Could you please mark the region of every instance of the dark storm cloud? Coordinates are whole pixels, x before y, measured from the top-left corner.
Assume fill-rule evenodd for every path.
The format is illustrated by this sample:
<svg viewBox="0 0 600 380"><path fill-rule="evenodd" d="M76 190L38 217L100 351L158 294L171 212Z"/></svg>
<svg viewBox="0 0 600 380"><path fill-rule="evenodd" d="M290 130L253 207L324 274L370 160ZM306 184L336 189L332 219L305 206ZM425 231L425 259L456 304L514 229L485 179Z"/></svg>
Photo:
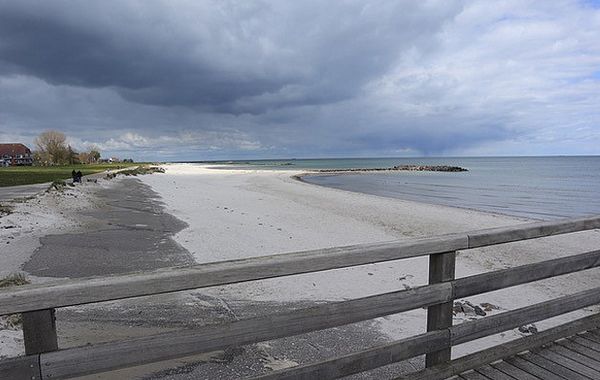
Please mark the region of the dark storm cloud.
<svg viewBox="0 0 600 380"><path fill-rule="evenodd" d="M434 0L422 1L216 1L58 1L0 0L0 141L31 141L44 129L64 130L76 148L98 145L107 153L151 159L191 159L239 157L458 154L597 154L600 115L598 69L600 62L600 10L576 0L551 2Z"/></svg>
<svg viewBox="0 0 600 380"><path fill-rule="evenodd" d="M281 2L270 4L243 5L228 2L212 3L208 6L192 6L180 11L163 3L135 3L108 2L102 7L85 2L57 2L45 3L21 1L0 3L0 58L16 71L41 78L51 83L90 87L115 87L123 97L134 102L170 106L192 106L222 112L241 112L260 113L267 109L293 105L324 104L352 98L366 81L388 69L398 58L400 52L423 41L430 43L431 36L455 7L428 9L417 2L396 2L374 7L358 2L335 3Z"/></svg>

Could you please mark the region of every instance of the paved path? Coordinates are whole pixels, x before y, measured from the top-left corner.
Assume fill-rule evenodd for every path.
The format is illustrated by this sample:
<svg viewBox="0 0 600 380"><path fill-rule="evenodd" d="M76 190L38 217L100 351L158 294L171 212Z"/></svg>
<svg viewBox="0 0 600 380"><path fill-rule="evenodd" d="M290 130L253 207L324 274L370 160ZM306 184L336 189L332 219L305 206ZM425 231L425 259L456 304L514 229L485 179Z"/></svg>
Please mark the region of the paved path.
<svg viewBox="0 0 600 380"><path fill-rule="evenodd" d="M37 184L16 186L4 187L0 187L0 201L9 201L18 198L23 198L35 195L45 190L49 187L50 183L44 183L42 184Z"/></svg>
<svg viewBox="0 0 600 380"><path fill-rule="evenodd" d="M472 380L488 380L493 379L516 380L544 380L548 379L557 380L581 380L600 379L600 330L595 330L570 337L531 351L525 352L492 364L486 365L473 371L469 371L451 379Z"/></svg>

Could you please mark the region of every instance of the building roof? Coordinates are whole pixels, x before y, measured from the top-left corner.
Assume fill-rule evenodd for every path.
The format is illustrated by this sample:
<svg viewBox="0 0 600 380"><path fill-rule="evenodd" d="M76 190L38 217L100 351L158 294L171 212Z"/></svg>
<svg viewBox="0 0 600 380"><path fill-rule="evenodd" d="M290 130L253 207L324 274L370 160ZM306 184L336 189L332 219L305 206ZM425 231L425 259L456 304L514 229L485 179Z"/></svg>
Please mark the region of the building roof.
<svg viewBox="0 0 600 380"><path fill-rule="evenodd" d="M31 153L30 149L25 146L24 144L18 143L14 143L4 144L0 143L0 157L1 157L5 155L11 156L32 154Z"/></svg>

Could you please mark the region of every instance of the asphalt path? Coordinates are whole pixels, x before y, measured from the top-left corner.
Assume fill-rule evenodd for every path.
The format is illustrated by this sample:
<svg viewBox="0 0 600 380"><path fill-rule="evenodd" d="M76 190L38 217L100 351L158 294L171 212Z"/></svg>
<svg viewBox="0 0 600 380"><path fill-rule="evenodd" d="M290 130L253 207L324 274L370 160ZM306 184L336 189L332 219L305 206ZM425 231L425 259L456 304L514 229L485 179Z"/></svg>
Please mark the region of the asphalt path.
<svg viewBox="0 0 600 380"><path fill-rule="evenodd" d="M20 198L25 198L37 195L39 193L46 190L50 184L48 183L44 183L42 184L22 185L18 186L0 187L0 201L9 201Z"/></svg>

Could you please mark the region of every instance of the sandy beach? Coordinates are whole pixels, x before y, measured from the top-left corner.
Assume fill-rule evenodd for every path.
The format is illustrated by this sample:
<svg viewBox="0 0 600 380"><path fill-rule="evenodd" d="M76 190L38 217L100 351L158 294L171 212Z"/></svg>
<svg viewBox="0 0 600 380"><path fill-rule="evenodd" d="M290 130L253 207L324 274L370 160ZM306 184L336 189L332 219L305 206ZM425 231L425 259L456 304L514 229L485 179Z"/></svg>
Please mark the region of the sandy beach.
<svg viewBox="0 0 600 380"><path fill-rule="evenodd" d="M13 214L0 218L1 269L3 275L25 269L33 283L68 276L63 265L57 264L61 249L67 251L75 276L101 275L197 262L202 263L362 243L409 239L528 222L524 219L457 208L419 203L338 190L304 183L293 178L299 171L217 169L195 164L165 164L166 173L88 184L57 193L46 193L14 204ZM229 320L332 301L349 299L422 285L427 282L427 258L418 258L180 293L164 296L65 309L58 315L59 333L67 346L108 339L104 331L113 331L112 339ZM195 379L212 374L217 378L227 378L285 367L354 350L374 344L417 334L425 330L425 310L416 310L317 334L298 340L290 339L256 345L224 363L209 358L196 358L120 373L124 376L178 379L187 377L164 372L164 368L192 366ZM457 261L457 277L598 249L600 231L585 232L460 252ZM497 306L489 315L593 287L600 279L600 270L589 271L469 298L472 304L487 302ZM0 329L1 357L22 353L20 331ZM457 347L453 352L454 356L524 335L516 329L497 336ZM153 251L152 255L139 258L138 264L115 266L110 263L129 262L133 255L143 255L142 248L125 257L122 251L132 249L124 243L134 241L146 232L144 251ZM88 252L77 266L77 251L68 251L71 241L82 239L81 246L99 245L108 235L114 240L110 246ZM535 324L540 330L573 316L567 315ZM481 317L457 313L454 323ZM102 252L110 252L110 259L93 261ZM380 374L381 378L393 376L393 369ZM257 368L247 369L248 363L261 362ZM417 369L421 364L417 358L410 366ZM584 315L585 310L573 314Z"/></svg>
<svg viewBox="0 0 600 380"><path fill-rule="evenodd" d="M352 244L421 237L522 223L529 220L470 210L412 202L327 188L299 182L291 177L302 173L297 171L277 170L232 170L188 164L168 165L166 175L145 176L142 180L163 196L168 211L189 225L175 236L175 240L189 251L199 263ZM223 298L269 301L293 301L297 300L326 301L348 299L425 284L427 280L427 260L422 258L399 261L256 282L210 290ZM600 240L600 231L585 232L461 252L456 263L458 277L574 254L596 249ZM519 296L515 297L514 288L470 298L472 303L487 302L496 305L502 310L513 309L554 297L593 287L600 278L600 271L590 271L519 287ZM381 330L391 338L398 338L425 331L424 310L410 312L378 320ZM516 330L485 341L486 345L523 335ZM456 356L468 351L471 345L481 347L478 341L453 350ZM569 315L538 324L541 329ZM455 319L456 324L471 317L458 314Z"/></svg>

